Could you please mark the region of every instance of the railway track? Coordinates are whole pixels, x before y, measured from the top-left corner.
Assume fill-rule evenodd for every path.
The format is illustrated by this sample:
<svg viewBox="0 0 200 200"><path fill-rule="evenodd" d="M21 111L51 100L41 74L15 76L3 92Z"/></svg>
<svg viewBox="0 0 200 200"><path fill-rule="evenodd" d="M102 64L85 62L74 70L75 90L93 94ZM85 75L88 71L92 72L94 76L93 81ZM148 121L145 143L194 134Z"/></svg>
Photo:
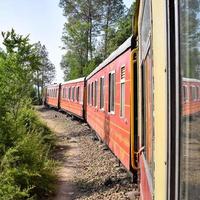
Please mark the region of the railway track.
<svg viewBox="0 0 200 200"><path fill-rule="evenodd" d="M72 199L81 200L95 199L116 200L122 200L129 199L128 193L138 186L131 184L131 177L123 166L118 164L119 162L106 146L99 141L92 130L84 123L76 120L72 120L70 117L66 117L66 115L59 112L41 107L39 107L38 112L40 116L55 133L57 138L57 145L54 153L54 158L60 163L57 172L58 178L57 191L55 196L50 198L52 200Z"/></svg>

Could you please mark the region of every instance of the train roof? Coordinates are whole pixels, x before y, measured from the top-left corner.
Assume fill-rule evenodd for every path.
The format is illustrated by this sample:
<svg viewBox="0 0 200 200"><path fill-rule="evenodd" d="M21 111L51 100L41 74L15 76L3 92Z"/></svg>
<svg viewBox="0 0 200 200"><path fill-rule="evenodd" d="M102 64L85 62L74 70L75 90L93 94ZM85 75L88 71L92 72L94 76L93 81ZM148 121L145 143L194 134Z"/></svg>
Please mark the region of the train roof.
<svg viewBox="0 0 200 200"><path fill-rule="evenodd" d="M47 88L53 87L51 88L55 87L58 87L60 85L57 83L53 83L55 84L51 84L44 86Z"/></svg>
<svg viewBox="0 0 200 200"><path fill-rule="evenodd" d="M73 83L81 82L85 80L85 77L80 77L82 78L73 79L75 80L70 80L66 82L64 82L60 85L63 85Z"/></svg>
<svg viewBox="0 0 200 200"><path fill-rule="evenodd" d="M188 82L200 82L200 80L198 79L191 78L187 78L183 77L183 81Z"/></svg>
<svg viewBox="0 0 200 200"><path fill-rule="evenodd" d="M127 40L112 53L111 53L109 57L105 60L97 67L86 77L86 81L87 80L90 78L99 71L110 63L124 52L132 46L132 42L133 36L130 36Z"/></svg>

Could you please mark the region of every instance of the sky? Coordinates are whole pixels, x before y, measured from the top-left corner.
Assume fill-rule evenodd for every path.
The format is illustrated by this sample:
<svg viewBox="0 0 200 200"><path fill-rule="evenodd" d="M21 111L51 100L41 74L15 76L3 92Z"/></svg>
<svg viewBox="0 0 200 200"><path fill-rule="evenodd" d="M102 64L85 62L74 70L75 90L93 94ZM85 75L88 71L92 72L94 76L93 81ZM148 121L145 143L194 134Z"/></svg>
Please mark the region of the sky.
<svg viewBox="0 0 200 200"><path fill-rule="evenodd" d="M39 41L44 45L45 45L49 53L49 58L56 68L56 78L53 82L63 82L63 73L60 67L61 56L65 53L61 48L63 45L61 39L63 28L64 22L65 24L66 18L62 14L62 9L58 5L60 0L0 0L0 32L5 31L11 30L13 27L17 34L25 35L29 35L31 43L35 43ZM125 5L128 7L132 4L133 0L124 0ZM0 45L2 48L2 37L0 37Z"/></svg>

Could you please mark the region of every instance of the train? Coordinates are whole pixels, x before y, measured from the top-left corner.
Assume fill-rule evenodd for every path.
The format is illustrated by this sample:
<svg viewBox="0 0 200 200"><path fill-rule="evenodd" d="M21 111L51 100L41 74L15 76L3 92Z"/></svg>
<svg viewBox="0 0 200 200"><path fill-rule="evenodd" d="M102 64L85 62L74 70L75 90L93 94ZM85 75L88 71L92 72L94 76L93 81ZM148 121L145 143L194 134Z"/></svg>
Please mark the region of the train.
<svg viewBox="0 0 200 200"><path fill-rule="evenodd" d="M185 44L192 42L186 36L190 27L185 28L190 22L187 17L193 12L197 12L194 16L199 16L199 11L187 0L180 1L176 0L136 0L132 24L133 32L131 36L87 76L63 83L46 86L44 93L45 104L58 109L85 120L119 160L134 176L134 180L138 182L141 200L187 200L200 199L200 168L200 158L199 154L200 140L199 125L200 119L200 81L197 74L193 73L194 69L198 72L198 64L191 62L192 50L200 51L199 43L190 43L189 47ZM199 0L193 2L199 7ZM200 23L196 24L198 28Z"/></svg>

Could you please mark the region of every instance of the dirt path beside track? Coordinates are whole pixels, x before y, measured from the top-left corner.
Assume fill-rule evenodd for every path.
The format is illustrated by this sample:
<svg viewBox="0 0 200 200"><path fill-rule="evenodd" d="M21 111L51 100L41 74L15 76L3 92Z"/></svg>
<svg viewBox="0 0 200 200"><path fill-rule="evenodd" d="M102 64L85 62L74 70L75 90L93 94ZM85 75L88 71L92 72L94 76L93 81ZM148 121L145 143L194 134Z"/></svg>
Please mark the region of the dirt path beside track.
<svg viewBox="0 0 200 200"><path fill-rule="evenodd" d="M58 179L56 195L49 200L95 200L99 199L108 200L120 200L129 199L126 192L132 191L135 186L131 182L131 178L124 168L107 148L105 145L98 141L95 135L87 125L87 124L77 120L73 120L69 117L66 117L66 115L56 111L41 107L37 109L40 117L55 133L58 140L57 143L54 157L60 163L57 171Z"/></svg>

